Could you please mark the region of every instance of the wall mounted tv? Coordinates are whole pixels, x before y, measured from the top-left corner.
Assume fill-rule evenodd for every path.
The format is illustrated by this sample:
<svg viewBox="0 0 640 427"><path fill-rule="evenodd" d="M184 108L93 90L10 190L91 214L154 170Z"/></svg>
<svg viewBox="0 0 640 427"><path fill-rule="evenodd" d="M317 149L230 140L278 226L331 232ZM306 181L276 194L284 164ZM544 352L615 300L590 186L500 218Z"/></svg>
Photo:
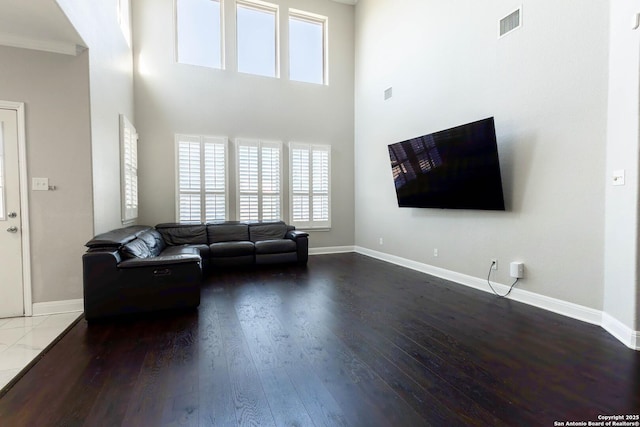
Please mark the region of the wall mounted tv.
<svg viewBox="0 0 640 427"><path fill-rule="evenodd" d="M485 119L393 144L388 146L398 203L401 207L491 210L505 210L500 169L495 130L494 117Z"/></svg>

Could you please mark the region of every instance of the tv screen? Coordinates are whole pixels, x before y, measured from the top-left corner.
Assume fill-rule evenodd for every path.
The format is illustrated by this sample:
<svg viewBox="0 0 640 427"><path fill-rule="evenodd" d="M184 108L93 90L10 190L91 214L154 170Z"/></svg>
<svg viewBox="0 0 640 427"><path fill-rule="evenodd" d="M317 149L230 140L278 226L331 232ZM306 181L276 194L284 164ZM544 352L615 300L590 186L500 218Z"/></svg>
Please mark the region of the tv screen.
<svg viewBox="0 0 640 427"><path fill-rule="evenodd" d="M389 145L388 148L399 207L495 210L505 210L494 120L493 117Z"/></svg>

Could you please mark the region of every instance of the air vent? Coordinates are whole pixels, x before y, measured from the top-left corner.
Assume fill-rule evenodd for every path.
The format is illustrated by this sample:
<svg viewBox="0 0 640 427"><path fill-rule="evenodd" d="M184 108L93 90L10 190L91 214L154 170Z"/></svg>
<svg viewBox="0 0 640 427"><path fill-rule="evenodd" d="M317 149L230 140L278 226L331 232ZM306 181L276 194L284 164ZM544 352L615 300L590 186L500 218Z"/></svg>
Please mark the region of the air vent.
<svg viewBox="0 0 640 427"><path fill-rule="evenodd" d="M393 95L393 89L394 88L390 87L384 91L384 99L386 100L390 99Z"/></svg>
<svg viewBox="0 0 640 427"><path fill-rule="evenodd" d="M508 34L517 29L521 26L522 22L522 8L519 8L499 21L499 37L502 37Z"/></svg>

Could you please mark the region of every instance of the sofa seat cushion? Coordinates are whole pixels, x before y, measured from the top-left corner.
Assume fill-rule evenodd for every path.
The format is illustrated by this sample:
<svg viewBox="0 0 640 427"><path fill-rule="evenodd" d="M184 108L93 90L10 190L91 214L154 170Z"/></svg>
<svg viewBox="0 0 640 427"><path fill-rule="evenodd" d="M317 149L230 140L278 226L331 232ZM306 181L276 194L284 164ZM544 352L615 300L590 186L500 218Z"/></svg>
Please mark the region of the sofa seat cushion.
<svg viewBox="0 0 640 427"><path fill-rule="evenodd" d="M163 256L190 255L201 255L197 247L189 245L182 245L180 246L169 246L164 249L161 254Z"/></svg>
<svg viewBox="0 0 640 427"><path fill-rule="evenodd" d="M236 241L232 242L226 242L214 243L210 245L210 255L212 258L221 257L231 257L240 256L253 255L255 251L255 247L252 242L242 241Z"/></svg>
<svg viewBox="0 0 640 427"><path fill-rule="evenodd" d="M297 248L295 241L288 239L279 239L275 240L265 240L259 241L255 243L255 248L256 254L269 254L291 252L296 252Z"/></svg>
<svg viewBox="0 0 640 427"><path fill-rule="evenodd" d="M182 255L165 255L144 259L136 258L123 261L117 267L125 269L131 268L152 267L165 267L177 264L185 264L194 263L198 264L201 262L201 258L197 255L189 254L184 254Z"/></svg>

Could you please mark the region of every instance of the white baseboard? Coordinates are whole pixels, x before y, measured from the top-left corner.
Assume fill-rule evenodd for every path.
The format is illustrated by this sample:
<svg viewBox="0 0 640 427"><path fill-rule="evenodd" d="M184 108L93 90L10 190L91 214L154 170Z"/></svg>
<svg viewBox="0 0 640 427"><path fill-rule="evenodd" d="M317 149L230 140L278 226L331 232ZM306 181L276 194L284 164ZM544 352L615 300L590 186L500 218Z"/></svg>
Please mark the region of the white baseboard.
<svg viewBox="0 0 640 427"><path fill-rule="evenodd" d="M507 298L520 302L591 324L601 326L628 347L635 350L640 350L640 332L632 330L615 319L602 311L520 289L516 287ZM356 245L355 252L444 279L487 292L492 292L488 286L486 280L448 270L411 260L362 247ZM507 292L509 287L505 285L491 282L498 293L503 294Z"/></svg>
<svg viewBox="0 0 640 427"><path fill-rule="evenodd" d="M320 255L329 254L346 253L355 252L355 246L336 246L334 247L310 248L309 251L309 255Z"/></svg>
<svg viewBox="0 0 640 427"><path fill-rule="evenodd" d="M82 312L84 309L84 303L83 299L76 299L72 300L65 300L37 303L33 303L32 316L38 316L74 312Z"/></svg>
<svg viewBox="0 0 640 427"><path fill-rule="evenodd" d="M602 327L608 332L628 347L635 350L640 350L640 331L634 331L607 313L603 313Z"/></svg>

